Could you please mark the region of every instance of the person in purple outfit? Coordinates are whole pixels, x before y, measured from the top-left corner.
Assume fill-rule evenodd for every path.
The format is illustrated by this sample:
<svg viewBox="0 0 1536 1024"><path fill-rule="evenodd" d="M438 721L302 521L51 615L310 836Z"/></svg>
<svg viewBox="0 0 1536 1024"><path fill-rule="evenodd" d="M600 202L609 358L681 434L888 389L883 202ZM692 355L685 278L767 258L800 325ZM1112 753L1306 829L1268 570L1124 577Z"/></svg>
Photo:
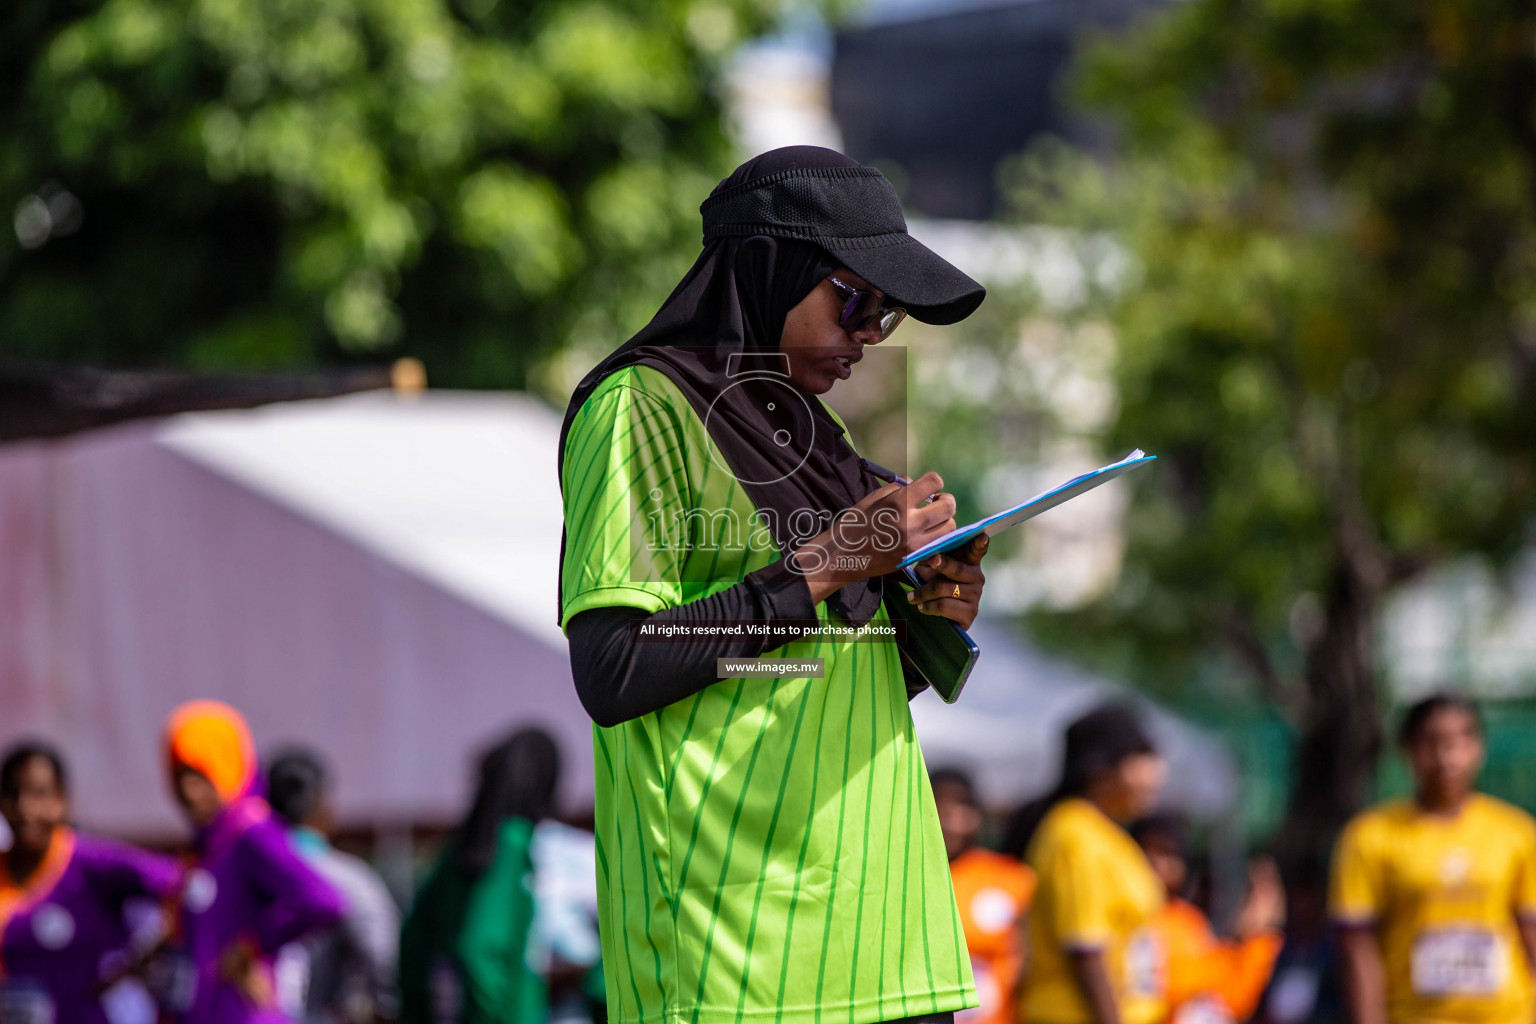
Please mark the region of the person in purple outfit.
<svg viewBox="0 0 1536 1024"><path fill-rule="evenodd" d="M167 724L165 739L170 780L175 798L195 830L192 863L180 891L171 948L175 951L157 986L163 1007L181 1024L272 1024L290 1019L277 1009L272 980L271 959L282 946L337 922L345 911L341 896L298 857L262 795L254 745L243 717L231 707L215 701L195 701L175 709Z"/></svg>
<svg viewBox="0 0 1536 1024"><path fill-rule="evenodd" d="M14 746L0 763L0 811L13 837L10 849L0 855L0 1022L10 1024L108 1024L100 993L116 962L127 959L130 940L126 909L136 899L149 903L163 899L175 886L181 870L174 860L73 831L66 823L69 813L67 778L61 756L45 743L27 742Z"/></svg>

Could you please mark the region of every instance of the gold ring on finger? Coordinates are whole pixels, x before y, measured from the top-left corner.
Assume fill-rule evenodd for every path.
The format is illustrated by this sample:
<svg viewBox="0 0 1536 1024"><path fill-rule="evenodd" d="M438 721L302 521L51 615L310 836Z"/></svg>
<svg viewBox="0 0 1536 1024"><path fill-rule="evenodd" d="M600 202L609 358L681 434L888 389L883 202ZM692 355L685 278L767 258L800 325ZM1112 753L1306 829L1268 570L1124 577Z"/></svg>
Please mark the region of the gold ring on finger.
<svg viewBox="0 0 1536 1024"><path fill-rule="evenodd" d="M961 590L960 585L956 583L953 590L952 597L955 598L959 598L961 595Z"/></svg>

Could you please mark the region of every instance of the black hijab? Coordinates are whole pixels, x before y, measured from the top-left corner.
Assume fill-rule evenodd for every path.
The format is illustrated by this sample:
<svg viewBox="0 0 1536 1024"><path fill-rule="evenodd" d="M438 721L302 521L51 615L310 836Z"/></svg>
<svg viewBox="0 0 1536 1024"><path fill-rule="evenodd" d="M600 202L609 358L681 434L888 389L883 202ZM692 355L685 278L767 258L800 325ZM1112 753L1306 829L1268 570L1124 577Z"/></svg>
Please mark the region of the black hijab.
<svg viewBox="0 0 1536 1024"><path fill-rule="evenodd" d="M562 478L566 438L577 412L605 377L626 366L643 365L663 372L685 395L785 555L824 529L834 517L882 483L867 472L836 422L815 396L802 394L787 381L787 361L778 346L788 312L842 263L813 241L776 234L716 235L649 324L585 377L575 391L565 417L560 443ZM713 191L712 198L771 175L809 168L860 167L846 156L814 146L774 150L742 165ZM845 621L861 626L876 614L883 591L879 578L844 585L827 603Z"/></svg>
<svg viewBox="0 0 1536 1024"><path fill-rule="evenodd" d="M531 727L517 731L484 755L479 766L479 780L474 802L460 829L460 865L472 878L483 874L495 859L501 826L510 818L522 818L536 824L550 813L560 773L560 754L554 739L541 728Z"/></svg>

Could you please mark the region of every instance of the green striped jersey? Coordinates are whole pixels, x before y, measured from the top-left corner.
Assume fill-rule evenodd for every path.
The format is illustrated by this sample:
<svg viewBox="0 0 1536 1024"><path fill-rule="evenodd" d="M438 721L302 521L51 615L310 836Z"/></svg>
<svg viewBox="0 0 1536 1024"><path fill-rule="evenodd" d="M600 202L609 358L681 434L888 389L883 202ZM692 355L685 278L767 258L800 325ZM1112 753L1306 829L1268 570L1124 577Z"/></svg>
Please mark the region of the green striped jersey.
<svg viewBox="0 0 1536 1024"><path fill-rule="evenodd" d="M935 807L909 711L896 646L819 640L791 643L777 652L784 658L825 658L826 678L725 679L659 712L610 728L594 727L600 921L609 1014L614 1024L726 1024L747 1019L789 1024L858 1024L963 1008L976 1002ZM562 624L585 609L619 605L655 612L723 590L781 556L765 529L748 529L755 511L686 399L665 375L648 367L630 367L610 375L583 405L569 433L563 470L567 546L562 572Z"/></svg>

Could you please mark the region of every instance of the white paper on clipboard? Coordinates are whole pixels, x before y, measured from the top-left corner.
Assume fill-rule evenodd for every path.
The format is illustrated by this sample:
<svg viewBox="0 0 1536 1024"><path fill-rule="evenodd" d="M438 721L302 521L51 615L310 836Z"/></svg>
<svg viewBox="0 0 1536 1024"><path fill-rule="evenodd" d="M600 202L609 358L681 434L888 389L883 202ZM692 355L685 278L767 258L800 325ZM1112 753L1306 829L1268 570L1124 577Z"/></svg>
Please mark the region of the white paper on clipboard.
<svg viewBox="0 0 1536 1024"><path fill-rule="evenodd" d="M1137 449L1121 460L1073 478L1018 505L955 530L911 553L901 563L901 567L909 567L936 553L946 552L962 546L981 533L993 536L1156 459Z"/></svg>

